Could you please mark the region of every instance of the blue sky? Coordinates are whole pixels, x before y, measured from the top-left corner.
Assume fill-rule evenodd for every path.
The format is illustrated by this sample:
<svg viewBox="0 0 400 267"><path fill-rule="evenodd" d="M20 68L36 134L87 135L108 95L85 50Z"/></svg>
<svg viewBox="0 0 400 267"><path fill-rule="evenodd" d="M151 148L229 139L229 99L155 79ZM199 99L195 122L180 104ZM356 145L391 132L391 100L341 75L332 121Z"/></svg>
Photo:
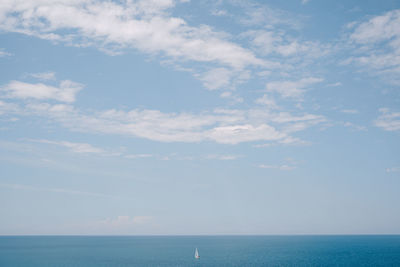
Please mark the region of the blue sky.
<svg viewBox="0 0 400 267"><path fill-rule="evenodd" d="M400 135L400 3L396 1L340 1L294 0L290 1L204 0L138 0L106 1L84 0L40 0L36 1L2 0L0 9L0 234L364 234L400 234Z"/></svg>

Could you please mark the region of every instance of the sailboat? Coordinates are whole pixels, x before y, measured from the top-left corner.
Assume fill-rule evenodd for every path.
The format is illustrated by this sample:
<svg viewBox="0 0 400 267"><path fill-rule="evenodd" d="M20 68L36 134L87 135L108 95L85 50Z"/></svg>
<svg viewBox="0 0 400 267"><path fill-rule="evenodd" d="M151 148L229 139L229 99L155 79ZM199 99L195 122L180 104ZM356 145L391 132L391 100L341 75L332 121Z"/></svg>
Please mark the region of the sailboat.
<svg viewBox="0 0 400 267"><path fill-rule="evenodd" d="M200 257L198 251L198 249L196 248L194 257L196 258L194 259L199 259Z"/></svg>

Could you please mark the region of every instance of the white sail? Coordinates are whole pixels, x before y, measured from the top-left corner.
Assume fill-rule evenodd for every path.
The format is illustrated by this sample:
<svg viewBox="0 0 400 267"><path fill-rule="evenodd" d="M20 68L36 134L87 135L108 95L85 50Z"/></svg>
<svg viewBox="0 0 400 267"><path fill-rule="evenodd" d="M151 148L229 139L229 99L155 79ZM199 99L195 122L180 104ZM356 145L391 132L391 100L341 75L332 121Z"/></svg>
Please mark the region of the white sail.
<svg viewBox="0 0 400 267"><path fill-rule="evenodd" d="M197 248L196 247L195 253L195 257L196 259L200 258Z"/></svg>

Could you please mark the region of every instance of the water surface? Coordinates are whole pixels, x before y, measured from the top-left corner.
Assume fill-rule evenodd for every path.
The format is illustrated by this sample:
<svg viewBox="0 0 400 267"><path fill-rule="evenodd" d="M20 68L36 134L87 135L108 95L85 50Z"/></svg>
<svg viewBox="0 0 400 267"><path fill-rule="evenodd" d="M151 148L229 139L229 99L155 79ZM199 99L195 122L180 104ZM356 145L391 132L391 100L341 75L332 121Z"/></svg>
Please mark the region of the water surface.
<svg viewBox="0 0 400 267"><path fill-rule="evenodd" d="M51 266L80 267L171 266L400 266L400 236L134 236L41 236L2 236L0 240L0 266L21 267L44 267ZM197 246L201 259L194 259L194 253Z"/></svg>

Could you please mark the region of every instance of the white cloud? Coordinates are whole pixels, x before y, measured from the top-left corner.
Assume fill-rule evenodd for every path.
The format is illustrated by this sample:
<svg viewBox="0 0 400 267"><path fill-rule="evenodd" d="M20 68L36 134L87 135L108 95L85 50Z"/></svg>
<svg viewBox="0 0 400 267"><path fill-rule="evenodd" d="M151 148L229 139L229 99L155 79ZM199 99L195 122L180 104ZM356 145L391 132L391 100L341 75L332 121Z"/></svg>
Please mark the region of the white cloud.
<svg viewBox="0 0 400 267"><path fill-rule="evenodd" d="M285 164L281 165L270 165L263 164L259 165L259 168L270 169L276 169L285 171L289 171L294 169L297 167L293 166L290 166Z"/></svg>
<svg viewBox="0 0 400 267"><path fill-rule="evenodd" d="M342 113L353 114L357 114L360 112L358 110L352 109L342 109L341 111Z"/></svg>
<svg viewBox="0 0 400 267"><path fill-rule="evenodd" d="M151 154L129 154L124 156L127 158L130 159L147 158L153 157L153 155Z"/></svg>
<svg viewBox="0 0 400 267"><path fill-rule="evenodd" d="M272 113L265 110L217 110L198 114L184 113L163 113L157 110L133 110L129 111L109 110L92 114L83 114L74 109L62 108L57 108L53 105L45 104L27 104L25 114L44 116L60 123L65 127L75 131L126 135L164 142L199 142L208 140L228 144L235 144L243 142L262 141L280 141L288 138L292 132L300 131L326 120L321 116L307 114L300 116L293 116L286 112Z"/></svg>
<svg viewBox="0 0 400 267"><path fill-rule="evenodd" d="M245 16L238 21L243 24L247 26L261 26L270 28L279 25L283 25L288 26L295 29L299 29L301 27L301 23L299 18L296 14L285 11L280 9L272 8L266 5L260 4L253 1L232 1L232 3L240 7L244 12Z"/></svg>
<svg viewBox="0 0 400 267"><path fill-rule="evenodd" d="M5 51L3 51L5 50L0 48L0 59L2 57L11 56L11 54Z"/></svg>
<svg viewBox="0 0 400 267"><path fill-rule="evenodd" d="M73 131L126 135L164 142L191 142L212 141L227 144L237 144L243 142L268 141L283 142L287 140L294 140L291 134L295 132L304 130L325 120L322 116L308 114L294 116L287 112L273 112L269 109L260 108L254 108L246 110L224 109L218 109L196 113L183 112L179 113L164 113L158 110L135 109L128 111L112 109L103 111L90 111L78 110L71 105L63 104L53 104L42 102L22 101L11 103L0 101L0 113L12 115L31 116L42 116ZM6 90L7 96L17 98L55 99L67 101L72 101L75 96L66 97L61 90L66 88L57 88L41 84L30 84L19 82L12 82L2 89ZM76 152L95 153L100 153L101 149L93 147L88 144L81 144L62 141L52 143L67 147Z"/></svg>
<svg viewBox="0 0 400 267"><path fill-rule="evenodd" d="M274 146L278 144L283 145L292 145L296 146L301 145L310 145L311 143L307 141L301 140L302 139L295 137L289 136L275 143L268 143L253 145L253 147L260 148L262 148Z"/></svg>
<svg viewBox="0 0 400 267"><path fill-rule="evenodd" d="M295 137L290 136L284 139L279 141L279 144L290 145L307 145L311 144L310 142L306 141L300 139Z"/></svg>
<svg viewBox="0 0 400 267"><path fill-rule="evenodd" d="M389 168L386 168L385 170L387 173L400 172L400 167L393 167Z"/></svg>
<svg viewBox="0 0 400 267"><path fill-rule="evenodd" d="M230 91L226 91L220 94L221 99L222 98L229 99L233 104L237 103L241 103L244 102L244 99L241 97L235 94L234 94Z"/></svg>
<svg viewBox="0 0 400 267"><path fill-rule="evenodd" d="M330 47L326 45L323 45L318 42L309 41L301 42L297 40L289 40L287 44L282 44L278 46L275 48L276 52L286 57L295 55L295 56L303 54L308 56L312 58L315 58L323 56L329 53L330 49Z"/></svg>
<svg viewBox="0 0 400 267"><path fill-rule="evenodd" d="M288 171L296 169L299 162L298 162L292 158L286 158L283 164L270 165L268 164L261 164L258 166L259 168L268 169L275 169L284 171Z"/></svg>
<svg viewBox="0 0 400 267"><path fill-rule="evenodd" d="M212 68L205 72L200 74L194 74L198 79L202 81L203 84L207 89L212 90L222 89L227 90L235 90L237 85L241 84L245 82L251 78L251 73L247 70L236 70L229 68L225 68L220 67L216 68ZM227 97L223 95L220 97L231 98L231 96Z"/></svg>
<svg viewBox="0 0 400 267"><path fill-rule="evenodd" d="M52 86L41 83L32 84L19 81L12 81L6 85L0 88L0 92L6 93L2 97L11 98L16 98L27 99L31 98L40 100L51 99L57 100L57 101L70 103L75 101L75 95L84 87L80 84L67 80L65 80L60 82L59 86L57 87Z"/></svg>
<svg viewBox="0 0 400 267"><path fill-rule="evenodd" d="M287 136L286 134L278 131L273 127L269 125L265 124L258 125L256 126L248 124L239 124L241 125L219 126L214 128L210 130L205 133L206 137L215 141L219 143L228 144L235 144L244 142L259 141L274 141L279 140Z"/></svg>
<svg viewBox="0 0 400 267"><path fill-rule="evenodd" d="M259 144L253 145L253 147L260 148L270 147L274 145L275 144L269 143L265 143L263 144Z"/></svg>
<svg viewBox="0 0 400 267"><path fill-rule="evenodd" d="M44 81L51 80L55 80L55 73L53 72L44 72L40 73L33 73L29 75L37 79L42 80L46 80Z"/></svg>
<svg viewBox="0 0 400 267"><path fill-rule="evenodd" d="M167 10L175 5L175 1L170 0L134 1L119 2L84 0L62 1L42 1L4 0L0 9L0 26L3 31L17 32L57 41L61 41L76 45L94 45L109 51L114 51L126 48L134 48L150 54L160 53L174 59L192 60L202 62L214 62L238 69L251 65L264 65L263 61L259 59L250 51L236 44L225 39L225 35L215 32L209 26L190 27L183 19L169 16Z"/></svg>
<svg viewBox="0 0 400 267"><path fill-rule="evenodd" d="M100 154L105 152L103 149L95 147L87 143L77 143L65 141L55 141L42 139L40 140L32 140L40 143L51 144L65 147L76 153L91 153Z"/></svg>
<svg viewBox="0 0 400 267"><path fill-rule="evenodd" d="M4 102L0 100L0 115L7 114L15 114L20 112L20 110L19 106L13 103L10 103Z"/></svg>
<svg viewBox="0 0 400 267"><path fill-rule="evenodd" d="M207 155L206 158L206 159L225 160L235 160L239 158L241 156L237 155L229 155L213 154L209 154L211 155Z"/></svg>
<svg viewBox="0 0 400 267"><path fill-rule="evenodd" d="M227 16L228 14L229 13L225 10L212 10L211 13L212 15L217 16Z"/></svg>
<svg viewBox="0 0 400 267"><path fill-rule="evenodd" d="M266 88L267 92L275 92L279 93L282 97L287 98L301 98L307 88L308 88L315 84L323 81L323 79L319 78L311 77L307 77L309 78L304 78L297 81L279 81L271 82L267 83Z"/></svg>
<svg viewBox="0 0 400 267"><path fill-rule="evenodd" d="M328 87L337 87L342 86L342 83L341 82L337 82L335 83L327 84Z"/></svg>
<svg viewBox="0 0 400 267"><path fill-rule="evenodd" d="M261 77L266 77L270 75L271 75L272 72L268 70L264 71L261 71L256 74Z"/></svg>
<svg viewBox="0 0 400 267"><path fill-rule="evenodd" d="M354 46L354 56L345 61L344 63L349 63L354 62L363 67L369 70L372 70L374 75L379 74L391 79L386 78L385 80L398 84L400 81L399 77L400 71L400 9L387 12L382 15L373 17L367 21L361 22L354 22L347 27L353 31L349 35L349 40Z"/></svg>
<svg viewBox="0 0 400 267"><path fill-rule="evenodd" d="M376 43L394 38L393 41L400 37L400 10L393 10L388 12L383 15L373 17L366 22L360 23L355 29L350 38L354 41L358 43L365 44L369 44Z"/></svg>
<svg viewBox="0 0 400 267"><path fill-rule="evenodd" d="M314 41L303 41L297 38L292 37L284 31L275 29L263 30L250 30L240 35L244 37L250 38L252 46L259 52L264 55L276 55L286 57L282 60L294 59L301 58L303 62L306 59L317 59L330 53L332 49L331 45L324 44ZM282 62L281 58L278 62Z"/></svg>
<svg viewBox="0 0 400 267"><path fill-rule="evenodd" d="M269 96L265 94L260 98L256 99L255 103L267 106L267 108L273 109L277 109L278 107L274 100Z"/></svg>
<svg viewBox="0 0 400 267"><path fill-rule="evenodd" d="M361 131L365 131L368 129L364 126L362 126L349 122L345 122L343 125L346 127L348 127L354 130Z"/></svg>
<svg viewBox="0 0 400 267"><path fill-rule="evenodd" d="M386 108L382 108L379 110L381 114L374 122L375 126L382 128L387 131L400 131L400 112L392 112L388 109Z"/></svg>
<svg viewBox="0 0 400 267"><path fill-rule="evenodd" d="M301 1L303 5L308 3L310 0L303 0Z"/></svg>
<svg viewBox="0 0 400 267"><path fill-rule="evenodd" d="M250 37L252 40L252 45L259 48L262 48L262 52L267 55L275 51L276 51L276 46L277 46L283 42L283 37L279 34L276 33L272 30L268 31L262 30L255 31L257 30L252 30L242 34L242 36L246 37Z"/></svg>
<svg viewBox="0 0 400 267"><path fill-rule="evenodd" d="M205 87L211 90L219 89L220 88L229 86L233 73L232 71L225 68L216 68L208 71L199 77L199 78L203 83Z"/></svg>

